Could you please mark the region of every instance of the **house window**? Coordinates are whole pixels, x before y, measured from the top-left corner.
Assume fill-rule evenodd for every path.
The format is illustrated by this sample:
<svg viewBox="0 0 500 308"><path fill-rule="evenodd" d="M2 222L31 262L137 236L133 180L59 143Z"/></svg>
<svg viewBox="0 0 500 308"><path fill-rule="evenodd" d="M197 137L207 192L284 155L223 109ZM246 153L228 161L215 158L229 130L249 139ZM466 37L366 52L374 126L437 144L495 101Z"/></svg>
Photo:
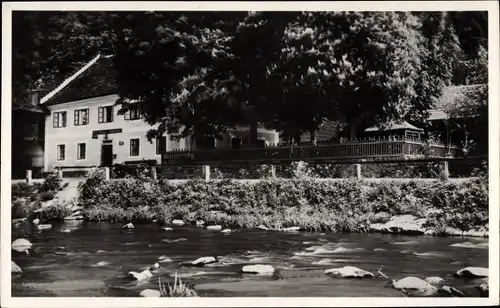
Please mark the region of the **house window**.
<svg viewBox="0 0 500 308"><path fill-rule="evenodd" d="M139 140L138 138L136 139L130 139L130 156L139 156Z"/></svg>
<svg viewBox="0 0 500 308"><path fill-rule="evenodd" d="M113 121L113 106L105 106L103 107L99 107L98 110L98 123L108 123Z"/></svg>
<svg viewBox="0 0 500 308"><path fill-rule="evenodd" d="M141 112L140 111L139 104L135 103L137 104L132 104L129 106L129 110L125 113L124 118L126 120L136 120L141 118L142 116Z"/></svg>
<svg viewBox="0 0 500 308"><path fill-rule="evenodd" d="M65 160L65 145L58 145L57 148L57 160L60 161Z"/></svg>
<svg viewBox="0 0 500 308"><path fill-rule="evenodd" d="M81 143L77 144L77 158L78 160L82 160L86 158L86 144L84 143Z"/></svg>
<svg viewBox="0 0 500 308"><path fill-rule="evenodd" d="M156 154L159 155L165 152L166 152L166 140L167 142L166 136L161 136L156 139Z"/></svg>
<svg viewBox="0 0 500 308"><path fill-rule="evenodd" d="M89 116L89 109L82 109L78 110L75 110L74 113L74 124L75 126L86 125L89 123L88 114Z"/></svg>
<svg viewBox="0 0 500 308"><path fill-rule="evenodd" d="M55 112L53 115L53 127L56 128L66 127L66 118L67 112L65 111L61 112Z"/></svg>

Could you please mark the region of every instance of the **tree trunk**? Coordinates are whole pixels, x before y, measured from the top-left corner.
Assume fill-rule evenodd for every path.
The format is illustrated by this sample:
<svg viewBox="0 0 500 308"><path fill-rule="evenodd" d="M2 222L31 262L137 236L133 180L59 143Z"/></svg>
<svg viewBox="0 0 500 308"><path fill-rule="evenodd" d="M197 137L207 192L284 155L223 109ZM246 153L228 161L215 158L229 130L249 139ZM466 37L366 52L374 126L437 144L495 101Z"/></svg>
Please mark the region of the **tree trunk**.
<svg viewBox="0 0 500 308"><path fill-rule="evenodd" d="M316 145L317 143L315 131L311 131L310 134L310 138L313 145Z"/></svg>

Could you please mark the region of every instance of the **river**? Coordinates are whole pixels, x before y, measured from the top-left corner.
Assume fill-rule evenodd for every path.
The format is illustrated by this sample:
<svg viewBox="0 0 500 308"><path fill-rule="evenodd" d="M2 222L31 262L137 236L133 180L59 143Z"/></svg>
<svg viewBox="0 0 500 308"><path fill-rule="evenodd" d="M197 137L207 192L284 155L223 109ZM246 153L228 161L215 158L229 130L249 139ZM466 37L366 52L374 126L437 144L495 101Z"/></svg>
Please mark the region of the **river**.
<svg viewBox="0 0 500 308"><path fill-rule="evenodd" d="M377 234L346 234L292 233L255 230L235 231L228 234L192 226L172 226L173 231L163 231L160 226L153 224L137 224L135 229L123 230L121 224L89 222L67 222L53 225L52 229L39 231L30 223L13 228L13 239L25 238L34 243L30 255L13 252L13 259L23 270L22 274L13 275L12 286L12 296L59 296L63 297L138 296L141 291L148 288L158 289L158 277L165 281L172 281L176 272L202 296L265 296L286 297L290 296L375 297L392 297L403 296L400 292L389 287L386 280L378 276L372 279L355 280L328 277L324 273L325 269L350 265L375 273L383 265L383 273L394 279L415 276L423 279L430 276L438 276L444 279L446 284L457 288L470 296L480 296L474 288L480 281L454 278L452 274L463 267L472 266L488 267L487 239L450 237L404 236ZM190 261L204 256L222 256L231 261L226 267L193 268L180 266L179 262ZM125 278L129 271L140 271L154 264L160 256L167 256L173 262L162 262L151 280L139 283ZM241 273L242 265L253 263L270 264L276 268L278 274L273 276L261 276ZM465 242L476 244L475 248L454 247L450 245ZM61 232L68 229L72 232Z"/></svg>

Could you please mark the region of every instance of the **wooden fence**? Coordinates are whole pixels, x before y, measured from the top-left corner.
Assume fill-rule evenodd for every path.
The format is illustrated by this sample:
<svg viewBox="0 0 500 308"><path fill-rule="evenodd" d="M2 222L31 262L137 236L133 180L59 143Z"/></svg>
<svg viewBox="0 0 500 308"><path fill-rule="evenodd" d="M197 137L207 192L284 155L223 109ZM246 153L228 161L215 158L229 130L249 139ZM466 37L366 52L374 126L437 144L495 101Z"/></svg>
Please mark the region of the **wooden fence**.
<svg viewBox="0 0 500 308"><path fill-rule="evenodd" d="M331 162L356 159L381 160L388 160L401 159L409 156L416 157L447 157L455 155L456 150L454 146L449 147L437 142L430 142L419 139L400 137L374 138L355 140L328 142L319 143L314 145L310 143L297 145L285 144L270 145L262 148L243 148L235 149L227 148L205 149L186 149L169 151L162 154L162 165L212 165L242 163L260 163L279 164L302 160L307 161L327 161Z"/></svg>

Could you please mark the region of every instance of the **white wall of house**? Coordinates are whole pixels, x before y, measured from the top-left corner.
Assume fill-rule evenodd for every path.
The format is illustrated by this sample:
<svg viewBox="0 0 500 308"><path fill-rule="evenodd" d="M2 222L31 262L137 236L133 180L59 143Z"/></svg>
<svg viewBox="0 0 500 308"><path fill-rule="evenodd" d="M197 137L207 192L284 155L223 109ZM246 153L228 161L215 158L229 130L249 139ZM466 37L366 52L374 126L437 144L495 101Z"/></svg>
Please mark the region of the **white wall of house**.
<svg viewBox="0 0 500 308"><path fill-rule="evenodd" d="M145 119L126 120L124 115L118 115L119 106L114 106L118 96L116 95L105 96L48 106L51 114L45 118L45 137L44 170L50 171L58 167L84 167L99 166L101 162L101 147L103 143L104 135L98 135L96 140L92 138L93 131L113 129L121 129L123 132L107 134L113 149L113 164L129 161L151 160L155 159L157 163L161 164L161 155L156 153L156 141L149 142L146 137L146 133L152 127L143 120ZM113 122L98 123L98 108L113 105ZM190 148L190 140L185 138L178 141L172 140L167 136L166 151ZM230 144L231 136L238 136L244 134L249 129L245 127L239 127L231 131L220 141L216 141L216 147ZM276 143L280 140L277 132L259 128L258 133L259 139L265 140L269 143ZM74 111L82 109L89 109L88 124L75 126L74 119ZM66 111L66 127L54 127L53 120L56 113ZM139 139L139 155L131 157L131 139ZM77 144L85 143L85 159L77 159L77 146ZM58 160L58 145L64 145L65 149L64 159Z"/></svg>

